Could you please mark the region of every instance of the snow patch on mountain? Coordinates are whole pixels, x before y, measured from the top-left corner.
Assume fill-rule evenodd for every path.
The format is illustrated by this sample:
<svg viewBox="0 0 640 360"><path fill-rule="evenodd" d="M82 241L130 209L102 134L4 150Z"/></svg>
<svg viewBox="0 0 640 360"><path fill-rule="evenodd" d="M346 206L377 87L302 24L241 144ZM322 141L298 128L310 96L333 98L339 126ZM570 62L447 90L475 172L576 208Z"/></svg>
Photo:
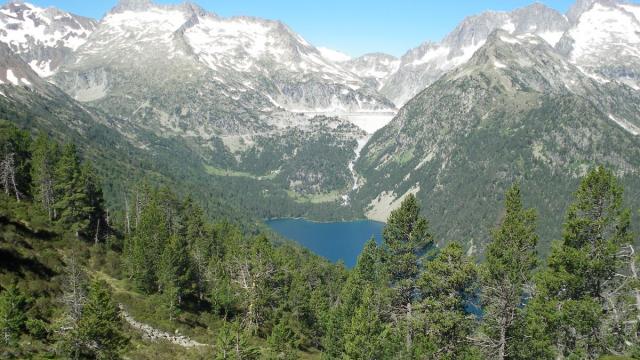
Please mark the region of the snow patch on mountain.
<svg viewBox="0 0 640 360"><path fill-rule="evenodd" d="M95 28L96 24L93 20L74 15L52 8L45 9L25 2L14 2L3 5L0 9L0 41L6 44L27 63L41 76L45 77L53 75L58 67L75 51L86 42L88 38Z"/></svg>
<svg viewBox="0 0 640 360"><path fill-rule="evenodd" d="M334 62L338 62L338 63L347 61L352 60L352 57L342 52L325 47L317 47L318 51L320 52L323 57L330 61Z"/></svg>
<svg viewBox="0 0 640 360"><path fill-rule="evenodd" d="M14 85L19 85L19 81L17 77L15 75L12 69L7 69L6 77L9 82Z"/></svg>
<svg viewBox="0 0 640 360"><path fill-rule="evenodd" d="M611 114L609 114L609 118L625 130L635 136L639 136L640 134L640 127L639 127L624 119L620 119L615 117Z"/></svg>

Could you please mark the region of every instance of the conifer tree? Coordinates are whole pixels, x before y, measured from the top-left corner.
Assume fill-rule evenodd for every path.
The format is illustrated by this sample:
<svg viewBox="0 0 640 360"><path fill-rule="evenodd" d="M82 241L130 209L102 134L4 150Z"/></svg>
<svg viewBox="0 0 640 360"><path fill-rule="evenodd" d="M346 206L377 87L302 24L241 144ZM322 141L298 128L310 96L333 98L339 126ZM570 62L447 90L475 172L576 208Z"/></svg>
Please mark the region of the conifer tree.
<svg viewBox="0 0 640 360"><path fill-rule="evenodd" d="M14 345L17 341L25 325L26 319L25 313L26 309L26 299L15 284L12 284L0 293L0 329L1 343L5 345Z"/></svg>
<svg viewBox="0 0 640 360"><path fill-rule="evenodd" d="M97 359L117 359L128 344L128 340L123 331L123 321L119 309L112 299L112 294L108 284L103 281L96 281L91 285L88 295L87 301L84 307L82 316L78 323L78 333L84 344L84 354Z"/></svg>
<svg viewBox="0 0 640 360"><path fill-rule="evenodd" d="M31 165L32 193L35 201L40 204L41 208L46 211L50 220L57 219L57 212L54 206L56 201L55 190L55 176L54 172L59 155L59 151L57 143L50 141L46 135L40 134L32 144L31 149L32 156Z"/></svg>
<svg viewBox="0 0 640 360"><path fill-rule="evenodd" d="M419 281L422 298L419 308L421 329L419 338L422 339L422 356L431 359L454 359L469 358L469 354L473 353L472 345L469 339L473 333L475 326L475 320L474 315L468 314L465 308L469 299L473 297L476 290L477 268L473 261L465 255L463 249L460 245L453 243L441 250L435 258L427 263Z"/></svg>
<svg viewBox="0 0 640 360"><path fill-rule="evenodd" d="M393 293L392 301L393 313L397 321L404 321L405 342L406 352L411 353L413 338L413 318L412 309L413 303L416 298L417 280L420 269L420 258L434 242L430 233L427 220L420 215L420 207L414 195L410 194L402 203L399 209L392 212L383 231L384 245L386 253L385 259Z"/></svg>
<svg viewBox="0 0 640 360"><path fill-rule="evenodd" d="M363 288L368 287L376 290L371 296L376 298L378 307L375 312L387 312L386 295L389 295L383 290L387 285L386 281L387 279L382 269L382 253L374 239L370 239L366 244L358 258L356 265L349 275L341 290L339 298L339 304L333 307L330 311L328 324L329 328L325 336L324 345L325 343L324 356L328 358L336 358L343 355L344 351L345 332L352 326L352 320L356 313L357 308L361 306L363 299Z"/></svg>
<svg viewBox="0 0 640 360"><path fill-rule="evenodd" d="M168 241L162 254L158 267L158 280L171 320L173 320L174 316L178 313L184 296L187 295L191 287L191 283L192 279L188 249L186 240L183 236L174 235Z"/></svg>
<svg viewBox="0 0 640 360"><path fill-rule="evenodd" d="M623 208L622 197L624 191L613 174L601 166L590 171L582 180L566 215L562 241L554 244L548 260L548 269L541 273L536 284L536 295L532 302L529 324L541 324L528 329L528 336L539 345L541 352L558 354L558 356L577 357L592 359L607 351L607 339L611 334L608 324L612 324L610 317L616 313L611 301L623 278L616 275L622 265L620 256L622 246L631 243L630 212Z"/></svg>
<svg viewBox="0 0 640 360"><path fill-rule="evenodd" d="M167 223L166 212L159 203L156 194L146 195L147 203L140 210L139 220L132 237L127 240L127 250L126 257L127 271L137 288L147 293L152 293L159 290L158 277L158 269L159 261L165 248L166 243L170 236L169 226Z"/></svg>
<svg viewBox="0 0 640 360"><path fill-rule="evenodd" d="M57 211L59 216L59 220L68 225L79 236L82 231L86 229L89 225L91 214L93 210L90 203L86 192L81 170L80 160L78 156L77 150L74 144L70 143L65 145L55 170L55 192L56 200L54 207Z"/></svg>
<svg viewBox="0 0 640 360"><path fill-rule="evenodd" d="M524 208L521 197L520 187L517 183L507 191L505 197L505 214L500 224L492 233L492 240L486 251L486 259L482 269L481 279L482 285L481 298L484 312L482 334L480 343L484 350L490 357L501 360L511 356L514 332L514 327L520 314L520 306L526 294L526 287L530 284L533 271L537 263L537 256L536 249L538 238L535 232L536 228L536 215L534 210Z"/></svg>
<svg viewBox="0 0 640 360"><path fill-rule="evenodd" d="M294 335L284 319L281 319L273 328L270 335L267 340L269 347L266 353L266 358L272 360L280 359L283 360L294 360L298 358L293 343Z"/></svg>
<svg viewBox="0 0 640 360"><path fill-rule="evenodd" d="M385 327L380 318L379 307L371 285L367 285L362 291L362 298L347 326L344 336L344 359L381 359L384 352L383 339L386 334Z"/></svg>
<svg viewBox="0 0 640 360"><path fill-rule="evenodd" d="M258 359L260 355L258 349L250 345L248 341L248 337L246 333L242 328L239 322L230 323L225 321L224 325L220 329L216 338L215 351L215 360L251 360Z"/></svg>
<svg viewBox="0 0 640 360"><path fill-rule="evenodd" d="M188 245L190 258L193 265L193 274L197 289L197 295L201 301L208 291L207 278L207 273L210 261L214 255L218 256L219 251L213 233L210 228L206 223L202 209L194 203L192 199L190 197L185 201L183 219L184 217L184 232Z"/></svg>
<svg viewBox="0 0 640 360"><path fill-rule="evenodd" d="M101 186L99 182L98 178L92 165L87 162L81 167L81 174L84 192L86 200L86 208L88 211L88 222L86 230L88 236L92 237L96 245L105 237L105 235L108 231L108 225L106 222L106 216L104 208L104 200Z"/></svg>

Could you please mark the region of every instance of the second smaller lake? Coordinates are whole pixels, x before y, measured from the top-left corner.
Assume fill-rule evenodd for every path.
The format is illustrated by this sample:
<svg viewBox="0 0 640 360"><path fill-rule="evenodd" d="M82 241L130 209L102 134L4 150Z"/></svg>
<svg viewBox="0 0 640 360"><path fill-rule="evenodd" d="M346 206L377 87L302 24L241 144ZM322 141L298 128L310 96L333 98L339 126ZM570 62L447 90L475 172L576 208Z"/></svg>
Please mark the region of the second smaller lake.
<svg viewBox="0 0 640 360"><path fill-rule="evenodd" d="M382 230L386 224L367 220L357 221L324 223L314 222L302 219L278 219L266 221L267 225L282 236L295 241L313 252L334 262L342 260L349 269L356 264L357 258L367 241L374 237L379 244L382 240Z"/></svg>

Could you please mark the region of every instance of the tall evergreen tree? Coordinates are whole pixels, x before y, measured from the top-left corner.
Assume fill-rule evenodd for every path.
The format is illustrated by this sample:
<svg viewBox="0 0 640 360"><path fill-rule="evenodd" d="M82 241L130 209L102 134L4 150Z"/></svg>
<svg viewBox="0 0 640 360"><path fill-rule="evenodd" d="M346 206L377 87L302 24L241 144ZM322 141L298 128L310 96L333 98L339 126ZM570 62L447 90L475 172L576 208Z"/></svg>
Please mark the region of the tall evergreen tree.
<svg viewBox="0 0 640 360"><path fill-rule="evenodd" d="M362 295L360 303L356 308L354 313L347 325L344 335L344 348L343 359L382 359L385 351L385 338L388 332L380 317L380 306L371 285L368 285L361 289Z"/></svg>
<svg viewBox="0 0 640 360"><path fill-rule="evenodd" d="M266 358L270 360L293 360L298 359L293 341L294 335L284 319L281 319L273 328L270 335L267 340L269 347L266 352Z"/></svg>
<svg viewBox="0 0 640 360"><path fill-rule="evenodd" d="M420 215L420 207L415 196L410 194L402 203L399 209L392 212L383 231L384 244L386 265L393 291L393 313L398 321L405 321L405 342L407 353L411 352L413 337L413 321L412 306L416 297L417 281L420 269L420 258L434 242L429 229L427 220Z"/></svg>
<svg viewBox="0 0 640 360"><path fill-rule="evenodd" d="M336 358L342 356L345 350L345 332L351 331L352 320L356 314L356 310L363 304L363 288L368 288L372 290L369 301L376 304L376 313L388 313L387 294L385 290L387 284L385 275L382 269L382 253L375 240L371 239L366 244L358 258L356 265L350 273L341 290L338 304L330 310L329 328L325 335L324 344L324 356L328 358Z"/></svg>
<svg viewBox="0 0 640 360"><path fill-rule="evenodd" d="M192 276L187 243L185 237L174 235L168 241L162 254L158 267L158 280L171 320L178 313L184 297L188 294L192 287Z"/></svg>
<svg viewBox="0 0 640 360"><path fill-rule="evenodd" d="M17 341L24 327L26 321L26 317L25 313L26 309L26 299L15 284L12 284L0 293L0 334L2 337L0 340L3 345L14 345Z"/></svg>
<svg viewBox="0 0 640 360"><path fill-rule="evenodd" d="M535 297L531 307L539 311L530 311L530 324L545 324L544 328L529 329L529 336L547 353L592 359L607 351L607 339L611 334L611 316L615 314L611 301L623 278L616 275L622 266L620 255L622 246L631 243L630 212L622 206L623 189L613 174L601 166L592 170L583 178L566 215L562 241L554 244L548 260L548 268L538 278Z"/></svg>
<svg viewBox="0 0 640 360"><path fill-rule="evenodd" d="M108 225L106 219L106 214L104 208L104 199L101 186L99 182L98 178L92 165L87 162L81 167L81 175L84 192L86 200L86 207L88 211L88 222L86 230L87 236L93 239L96 244L102 241L108 232Z"/></svg>
<svg viewBox="0 0 640 360"><path fill-rule="evenodd" d="M516 184L506 192L505 201L505 214L500 224L492 233L492 240L486 251L486 259L481 273L482 288L481 297L484 311L481 341L483 348L490 357L500 360L511 357L514 340L514 327L520 314L520 307L526 294L526 287L531 284L532 272L537 264L537 256L536 249L538 238L535 232L536 228L536 215L534 210L524 208L521 197L520 185Z"/></svg>
<svg viewBox="0 0 640 360"><path fill-rule="evenodd" d="M199 299L202 300L208 291L207 274L209 264L213 256L220 257L220 250L213 232L206 222L203 211L200 207L195 204L190 197L185 201L183 214L184 222L184 235L188 244L190 259L191 259L194 279L196 283L196 289Z"/></svg>
<svg viewBox="0 0 640 360"><path fill-rule="evenodd" d="M467 313L466 308L467 302L473 297L476 290L477 268L473 261L465 255L462 247L457 244L450 244L440 251L436 257L427 263L419 281L422 298L419 308L421 329L420 334L422 356L431 359L456 359L469 358L473 351L470 338L475 328L475 316Z"/></svg>
<svg viewBox="0 0 640 360"><path fill-rule="evenodd" d="M112 299L112 294L108 284L103 281L95 281L91 286L88 295L87 301L84 307L82 316L79 321L77 330L84 343L84 354L97 359L118 359L128 344L128 338L124 335L123 328L123 321L119 309Z"/></svg>
<svg viewBox="0 0 640 360"><path fill-rule="evenodd" d="M159 290L158 277L158 266L167 242L170 236L170 229L166 217L167 213L158 200L157 195L153 193L149 195L143 195L147 198L145 206L140 211L139 219L133 235L127 239L126 250L126 259L127 271L137 288L147 293L152 293Z"/></svg>
<svg viewBox="0 0 640 360"><path fill-rule="evenodd" d="M81 232L87 229L90 223L91 214L93 211L86 192L82 174L80 160L75 145L71 143L65 145L55 170L55 194L56 200L54 207L58 213L60 221L67 225L80 237Z"/></svg>
<svg viewBox="0 0 640 360"><path fill-rule="evenodd" d="M32 144L31 149L32 156L31 165L32 193L35 201L40 204L41 208L46 211L50 220L57 219L57 212L54 206L56 201L55 190L55 169L59 156L59 149L57 143L50 141L46 135L40 134Z"/></svg>

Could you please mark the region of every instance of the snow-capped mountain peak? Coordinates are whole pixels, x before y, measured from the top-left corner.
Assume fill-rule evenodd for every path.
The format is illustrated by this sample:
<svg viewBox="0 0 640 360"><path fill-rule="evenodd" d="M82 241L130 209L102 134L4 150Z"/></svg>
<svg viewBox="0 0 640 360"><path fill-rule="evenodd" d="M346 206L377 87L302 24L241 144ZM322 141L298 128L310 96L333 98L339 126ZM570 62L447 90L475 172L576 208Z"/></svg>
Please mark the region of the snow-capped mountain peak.
<svg viewBox="0 0 640 360"><path fill-rule="evenodd" d="M543 5L538 3L510 12L489 11L478 15L468 17L463 21L439 43L427 42L407 52L401 59L401 63L398 70L386 80L382 92L400 106L431 84L447 72L467 62L479 48L483 46L490 34L494 31L499 29L513 35L534 34L541 37L552 46L558 42L569 26L568 20L558 12Z"/></svg>
<svg viewBox="0 0 640 360"><path fill-rule="evenodd" d="M584 0L577 3L571 11L569 16L573 23L571 29L566 32L558 45L558 49L573 63L577 65L584 73L601 82L615 80L626 84L636 89L640 89L640 5L610 0Z"/></svg>
<svg viewBox="0 0 640 360"><path fill-rule="evenodd" d="M54 74L62 63L76 50L85 43L95 28L96 21L64 12L54 8L41 8L26 2L10 2L0 8L0 41L6 44L27 63L41 76L45 77Z"/></svg>

